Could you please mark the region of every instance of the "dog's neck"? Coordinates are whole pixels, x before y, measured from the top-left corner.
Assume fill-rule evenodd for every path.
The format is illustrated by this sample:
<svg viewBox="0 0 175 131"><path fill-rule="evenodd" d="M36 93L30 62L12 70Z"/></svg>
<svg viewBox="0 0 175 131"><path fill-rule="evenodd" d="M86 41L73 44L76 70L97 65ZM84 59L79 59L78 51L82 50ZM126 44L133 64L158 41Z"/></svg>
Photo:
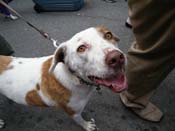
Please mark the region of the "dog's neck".
<svg viewBox="0 0 175 131"><path fill-rule="evenodd" d="M75 73L76 72L71 69L72 68L67 67L67 68L71 74L75 76L76 78L77 76L77 80L78 78L81 85L89 86L93 86L95 85L91 83L86 81L80 77Z"/></svg>
<svg viewBox="0 0 175 131"><path fill-rule="evenodd" d="M59 81L67 88L72 91L75 89L73 88L79 88L80 90L84 90L88 92L90 92L94 90L93 85L94 87L94 85L87 82L79 77L64 64L63 63L59 63L56 67L53 73L54 73L54 74ZM61 76L63 77L60 77Z"/></svg>

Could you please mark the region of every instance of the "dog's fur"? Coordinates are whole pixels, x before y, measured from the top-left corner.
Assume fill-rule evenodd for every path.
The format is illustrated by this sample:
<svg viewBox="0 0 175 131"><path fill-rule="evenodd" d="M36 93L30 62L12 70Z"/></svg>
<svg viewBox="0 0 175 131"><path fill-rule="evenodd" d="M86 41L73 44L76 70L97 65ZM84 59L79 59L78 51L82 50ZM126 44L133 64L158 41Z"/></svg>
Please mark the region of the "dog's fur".
<svg viewBox="0 0 175 131"><path fill-rule="evenodd" d="M110 31L103 27L93 27L78 33L69 40L61 44L55 51L54 55L38 58L21 58L5 56L0 56L0 93L1 93L16 102L20 104L45 107L50 106L58 106L62 108L67 113L80 125L87 131L91 131L95 130L96 126L94 120L86 121L80 116L91 95L94 90L94 85L98 85L98 81L96 84L96 77L104 79L112 77L118 75L119 70L123 71L124 65L122 65L121 69L112 69L107 66L105 62L105 58L108 52L115 50L123 54L115 44L119 41L118 37L114 36ZM120 91L126 87L125 81L121 89L117 89ZM94 76L95 81L94 81L87 76ZM3 121L0 119L0 125L3 125Z"/></svg>

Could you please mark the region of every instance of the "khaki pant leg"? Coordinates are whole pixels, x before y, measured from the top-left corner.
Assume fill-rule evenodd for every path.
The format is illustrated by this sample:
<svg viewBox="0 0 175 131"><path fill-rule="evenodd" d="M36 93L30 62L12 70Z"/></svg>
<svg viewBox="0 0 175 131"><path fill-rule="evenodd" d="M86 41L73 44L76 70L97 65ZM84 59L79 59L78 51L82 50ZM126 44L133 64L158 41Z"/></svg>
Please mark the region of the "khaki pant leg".
<svg viewBox="0 0 175 131"><path fill-rule="evenodd" d="M137 97L143 96L154 90L160 83L169 73L175 66L175 10L174 5L169 4L165 5L161 3L156 3L155 0L130 0L129 2L130 14L131 22L133 26L133 30L135 37L135 41L132 45L128 52L127 56L128 60L127 73L129 87L128 92Z"/></svg>

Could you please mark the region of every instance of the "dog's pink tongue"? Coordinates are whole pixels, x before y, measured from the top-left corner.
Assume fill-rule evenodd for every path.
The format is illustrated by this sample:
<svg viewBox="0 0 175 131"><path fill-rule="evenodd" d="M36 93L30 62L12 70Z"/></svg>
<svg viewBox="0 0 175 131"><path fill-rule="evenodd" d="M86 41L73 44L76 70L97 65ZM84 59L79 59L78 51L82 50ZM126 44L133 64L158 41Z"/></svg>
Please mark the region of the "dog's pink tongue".
<svg viewBox="0 0 175 131"><path fill-rule="evenodd" d="M124 74L122 74L118 76L110 79L102 79L104 80L100 79L97 79L96 82L102 85L109 87L112 91L116 92L120 92L127 89L127 82L126 78Z"/></svg>

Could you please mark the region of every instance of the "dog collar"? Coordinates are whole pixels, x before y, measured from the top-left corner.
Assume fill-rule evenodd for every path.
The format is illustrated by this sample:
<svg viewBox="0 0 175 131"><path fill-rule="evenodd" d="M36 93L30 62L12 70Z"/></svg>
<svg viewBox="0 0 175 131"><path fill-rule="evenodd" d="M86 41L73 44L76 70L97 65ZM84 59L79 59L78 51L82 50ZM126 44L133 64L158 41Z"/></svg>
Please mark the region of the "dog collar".
<svg viewBox="0 0 175 131"><path fill-rule="evenodd" d="M73 71L70 67L68 68L71 73L75 75L73 76L75 76L79 79L80 83L88 86L96 86L96 90L99 92L101 89L99 85L93 84L86 81L81 78L75 74L75 73L74 69Z"/></svg>

